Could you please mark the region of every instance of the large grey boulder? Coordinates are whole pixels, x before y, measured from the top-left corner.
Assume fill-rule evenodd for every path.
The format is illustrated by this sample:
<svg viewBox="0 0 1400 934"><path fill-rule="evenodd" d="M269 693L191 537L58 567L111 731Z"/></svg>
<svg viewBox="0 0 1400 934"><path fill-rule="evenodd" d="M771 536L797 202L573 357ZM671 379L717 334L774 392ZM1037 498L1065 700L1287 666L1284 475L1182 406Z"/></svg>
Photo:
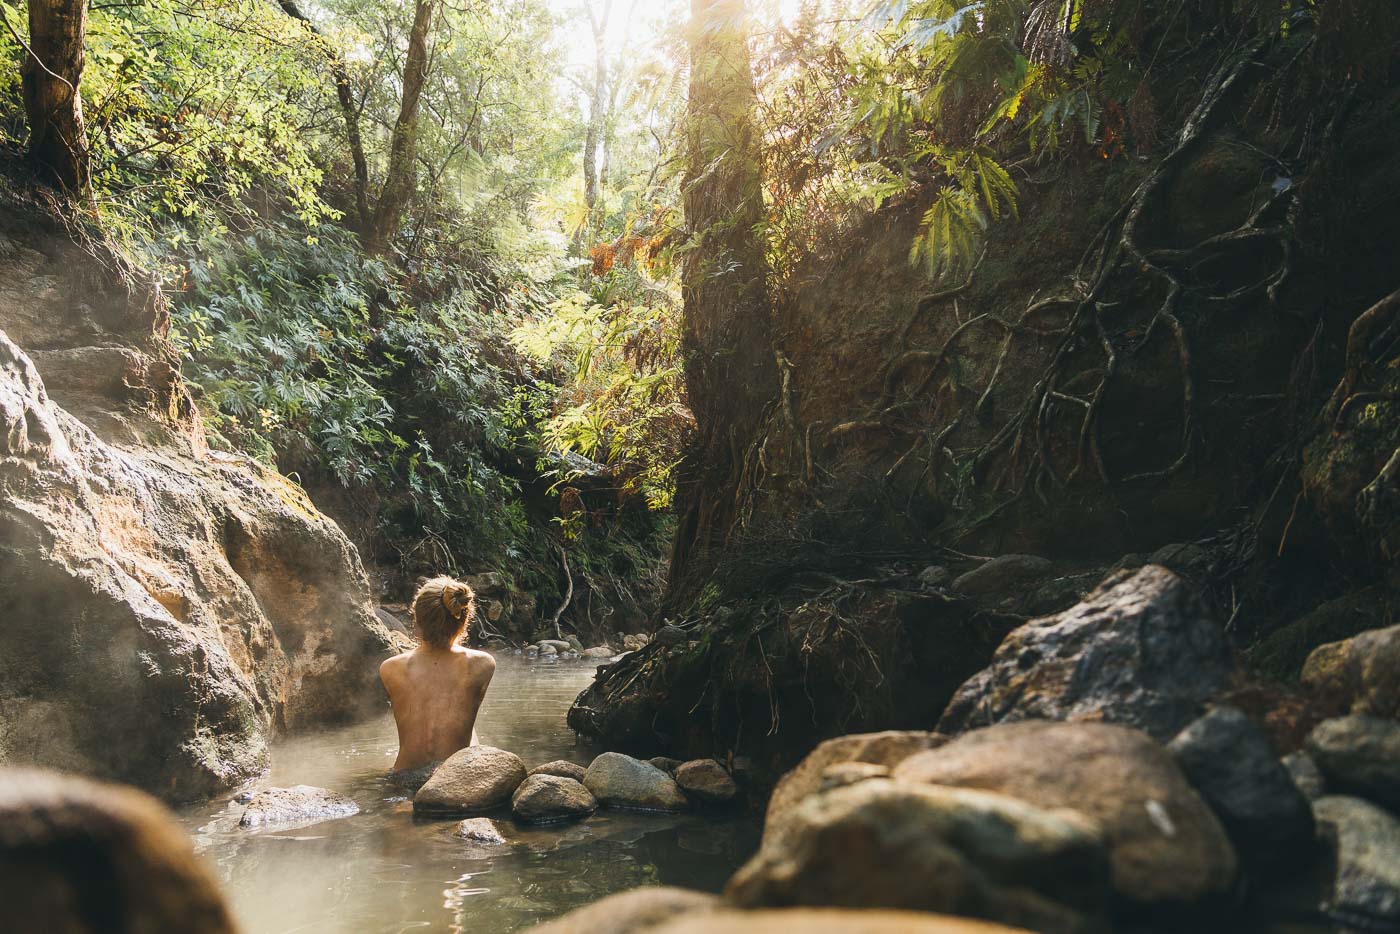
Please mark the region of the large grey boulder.
<svg viewBox="0 0 1400 934"><path fill-rule="evenodd" d="M1385 931L1400 930L1400 819L1368 802L1350 797L1330 795L1316 800L1313 805L1317 822L1336 849L1336 868L1332 890L1323 908L1349 929Z"/></svg>
<svg viewBox="0 0 1400 934"><path fill-rule="evenodd" d="M1367 716L1353 715L1324 721L1311 732L1306 741L1307 750L1327 780L1329 788L1363 797L1393 810L1400 809L1400 722Z"/></svg>
<svg viewBox="0 0 1400 934"><path fill-rule="evenodd" d="M1165 749L1141 731L1108 724L1029 721L999 725L968 733L939 748L910 756L892 770L895 780L980 789L1017 797L1042 809L1071 808L1093 819L1101 826L1109 851L1113 888L1128 901L1157 906L1181 908L1228 892L1236 874L1236 855L1217 818L1195 792Z"/></svg>
<svg viewBox="0 0 1400 934"><path fill-rule="evenodd" d="M292 826L303 827L326 821L352 816L360 812L359 806L350 798L328 789L305 785L297 785L289 787L269 788L257 792L248 803L239 821L239 826L246 829L262 828L271 826L288 827Z"/></svg>
<svg viewBox="0 0 1400 934"><path fill-rule="evenodd" d="M1221 626L1210 616L1192 589L1169 569L1149 565L1135 572L1113 574L1079 604L1059 614L1031 621L1010 633L997 649L990 665L959 688L939 723L939 732L954 733L996 723L1033 719L1106 721L1136 727L1165 742L1201 713L1204 704L1223 690L1232 665Z"/></svg>
<svg viewBox="0 0 1400 934"><path fill-rule="evenodd" d="M611 807L671 812L685 810L688 805L686 797L670 775L650 764L616 752L602 753L595 759L586 772L584 784L600 804Z"/></svg>
<svg viewBox="0 0 1400 934"><path fill-rule="evenodd" d="M583 817L597 809L597 801L584 785L573 779L555 775L538 774L527 777L512 795L511 804L513 814L522 821L529 823L548 823Z"/></svg>
<svg viewBox="0 0 1400 934"><path fill-rule="evenodd" d="M209 452L193 428L184 436L179 422L158 422L119 443L104 440L52 401L32 361L0 332L0 602L6 614L0 629L0 763L33 763L132 783L170 799L196 799L239 784L266 768L268 741L279 732L346 720L384 709L377 664L392 651L389 633L374 615L367 578L351 542L291 482L245 458ZM155 362L134 353L131 365ZM136 425L126 414L113 425Z"/></svg>
<svg viewBox="0 0 1400 934"><path fill-rule="evenodd" d="M766 834L759 854L737 872L725 890L726 899L744 908L798 905L906 909L968 915L1023 925L1044 932L1081 932L1100 928L1108 897L1109 863L1098 825L1075 812L1043 810L1012 797L972 790L873 779L808 797Z"/></svg>
<svg viewBox="0 0 1400 934"><path fill-rule="evenodd" d="M413 797L414 813L429 815L473 814L488 811L509 801L512 795L526 778L524 763L513 753L494 747L477 745L464 748L444 761Z"/></svg>
<svg viewBox="0 0 1400 934"><path fill-rule="evenodd" d="M1220 820L1244 862L1264 867L1311 856L1315 828L1310 803L1278 760L1267 738L1243 713L1234 707L1220 706L1197 719L1167 746L1186 776Z"/></svg>

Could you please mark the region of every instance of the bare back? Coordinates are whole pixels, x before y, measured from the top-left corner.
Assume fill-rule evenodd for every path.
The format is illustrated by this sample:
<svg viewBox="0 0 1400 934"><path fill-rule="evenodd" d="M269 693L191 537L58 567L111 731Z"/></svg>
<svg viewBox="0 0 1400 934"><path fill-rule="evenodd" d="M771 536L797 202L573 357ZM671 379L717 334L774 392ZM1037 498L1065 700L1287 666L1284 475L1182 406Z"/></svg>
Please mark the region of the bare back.
<svg viewBox="0 0 1400 934"><path fill-rule="evenodd" d="M398 755L393 767L395 771L415 769L444 760L457 751L476 742L474 726L483 699L495 669L495 662L490 654L457 646L447 650L422 646L387 660L380 666L380 674L393 706L399 741Z"/></svg>

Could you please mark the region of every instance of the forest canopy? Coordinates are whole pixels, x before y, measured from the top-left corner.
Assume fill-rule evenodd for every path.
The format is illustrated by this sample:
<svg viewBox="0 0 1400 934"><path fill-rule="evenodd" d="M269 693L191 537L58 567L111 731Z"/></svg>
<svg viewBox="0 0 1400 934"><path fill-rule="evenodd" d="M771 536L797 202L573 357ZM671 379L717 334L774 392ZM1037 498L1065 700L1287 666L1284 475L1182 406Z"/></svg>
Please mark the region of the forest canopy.
<svg viewBox="0 0 1400 934"><path fill-rule="evenodd" d="M751 226L774 295L804 263L890 203L915 205L921 218L908 257L939 288L955 287L976 268L993 225L1017 222L1023 184L1049 161L1141 159L1165 145L1161 52L1193 40L1191 11L1166 23L1152 0L1089 3L1078 0L783 0L699 2L619 0L341 2L299 5L295 0L154 0L90 4L84 0L1 1L0 146L74 197L80 219L158 277L174 308L170 329L214 444L262 458L338 504L338 515L408 568L449 554L472 566L525 557L551 567L554 541L583 531L583 514L556 509L546 522L528 491L542 482L551 497L575 483L581 457L609 471L612 495L655 511L668 507L695 424L684 380L683 271L725 235L684 215L685 197L712 180L732 154L703 159L686 133L690 54L707 32L736 34L752 64L755 177L761 201ZM1309 0L1238 2L1237 18L1275 35L1318 22L1351 35L1364 62L1365 31Z"/></svg>

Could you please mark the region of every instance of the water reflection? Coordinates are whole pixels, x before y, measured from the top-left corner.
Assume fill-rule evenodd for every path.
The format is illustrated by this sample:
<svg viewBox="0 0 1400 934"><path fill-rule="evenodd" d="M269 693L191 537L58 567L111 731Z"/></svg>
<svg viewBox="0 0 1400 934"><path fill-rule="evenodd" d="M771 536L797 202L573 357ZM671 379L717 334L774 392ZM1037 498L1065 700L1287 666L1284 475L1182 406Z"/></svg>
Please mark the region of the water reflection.
<svg viewBox="0 0 1400 934"><path fill-rule="evenodd" d="M506 815L494 815L507 844L490 847L453 837L455 821L415 819L409 799L383 779L397 751L392 716L384 717L346 728L297 738L274 749L272 771L260 785L313 784L351 795L362 808L362 814L297 830L242 831L235 826L243 807L225 798L184 815L200 850L216 867L244 931L248 934L359 931L514 931L630 886L661 883L716 891L757 845L757 821L747 816L645 815L603 810L585 822L547 827L519 827ZM518 752L529 766L561 758L586 764L598 750L576 738L564 723L567 707L590 678L595 664L583 662L532 663L502 657L478 727L482 741Z"/></svg>

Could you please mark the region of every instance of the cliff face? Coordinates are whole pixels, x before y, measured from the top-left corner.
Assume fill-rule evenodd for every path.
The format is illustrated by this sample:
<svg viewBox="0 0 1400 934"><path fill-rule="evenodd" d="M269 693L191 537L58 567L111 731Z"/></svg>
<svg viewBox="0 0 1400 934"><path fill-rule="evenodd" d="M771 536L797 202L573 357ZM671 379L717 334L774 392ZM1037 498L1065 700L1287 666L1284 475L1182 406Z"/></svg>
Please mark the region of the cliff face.
<svg viewBox="0 0 1400 934"><path fill-rule="evenodd" d="M743 459L752 466L738 511L747 518L708 571L707 589L680 614L690 628L689 648L655 649L606 671L575 707L574 725L619 743L710 752L733 748L785 766L787 751L846 730L931 726L959 682L986 664L1000 637L1021 620L1067 607L1112 568L1162 562L1188 577L1228 618L1237 649L1250 648L1321 604L1364 590L1367 612L1327 632L1335 640L1388 611L1394 550L1396 400L1386 389L1396 353L1394 310L1365 314L1399 285L1389 253L1400 229L1393 155L1400 143L1400 98L1385 81L1331 83L1319 75L1326 42L1301 34L1179 60L1154 86L1170 134L1155 151L1109 159L1086 154L1022 182L1021 220L992 228L985 255L967 280L930 286L906 261L923 205L892 206L852 230L835 233L784 282L773 308L774 347L784 379ZM1317 639L1302 639L1276 673L1293 674ZM1368 317L1364 341L1352 330Z"/></svg>
<svg viewBox="0 0 1400 934"><path fill-rule="evenodd" d="M193 799L238 783L267 766L267 743L277 732L348 719L383 707L376 664L392 649L391 637L373 613L368 582L353 545L296 487L250 461L205 450L193 407L157 332L163 325L158 293L124 288L109 266L78 248L34 212L15 211L0 228L0 388L0 606L0 762L40 764L129 782L171 799Z"/></svg>

